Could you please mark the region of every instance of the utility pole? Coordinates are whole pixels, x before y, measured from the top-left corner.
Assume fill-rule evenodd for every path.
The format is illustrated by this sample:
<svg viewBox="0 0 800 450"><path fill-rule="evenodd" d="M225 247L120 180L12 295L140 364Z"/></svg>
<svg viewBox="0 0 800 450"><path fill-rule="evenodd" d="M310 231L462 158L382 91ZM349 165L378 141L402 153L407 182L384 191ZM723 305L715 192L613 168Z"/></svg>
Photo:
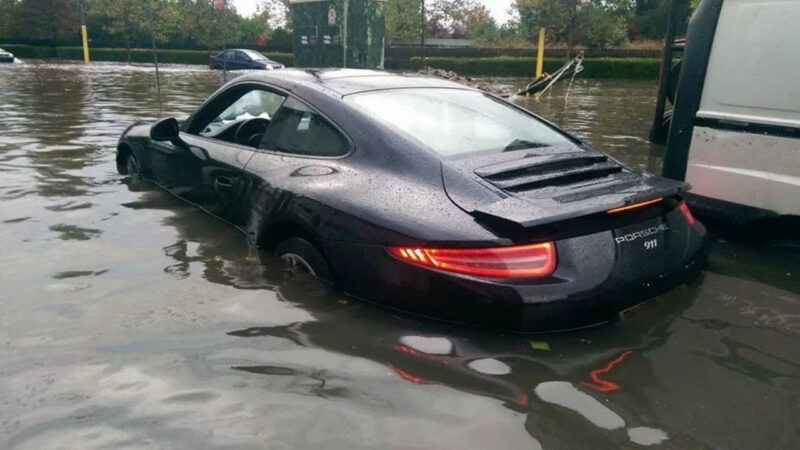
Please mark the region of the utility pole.
<svg viewBox="0 0 800 450"><path fill-rule="evenodd" d="M421 69L427 69L426 56L425 38L426 30L426 9L425 0L421 0L421 44L422 60Z"/></svg>
<svg viewBox="0 0 800 450"><path fill-rule="evenodd" d="M222 49L223 63L223 82L227 82L227 59L224 53L226 49L225 17L226 0L215 0L216 7L220 12L221 16L220 20L221 30Z"/></svg>
<svg viewBox="0 0 800 450"><path fill-rule="evenodd" d="M151 0L147 0L147 13L149 21L151 34L152 44L152 48L154 60L155 71L156 79L157 97L159 117L160 119L161 115L161 100L160 79L156 43L156 34L152 9Z"/></svg>
<svg viewBox="0 0 800 450"><path fill-rule="evenodd" d="M344 0L343 14L342 23L343 24L342 31L342 35L341 39L343 51L343 60L342 67L345 68L347 67L347 48L348 28L349 6L349 0Z"/></svg>

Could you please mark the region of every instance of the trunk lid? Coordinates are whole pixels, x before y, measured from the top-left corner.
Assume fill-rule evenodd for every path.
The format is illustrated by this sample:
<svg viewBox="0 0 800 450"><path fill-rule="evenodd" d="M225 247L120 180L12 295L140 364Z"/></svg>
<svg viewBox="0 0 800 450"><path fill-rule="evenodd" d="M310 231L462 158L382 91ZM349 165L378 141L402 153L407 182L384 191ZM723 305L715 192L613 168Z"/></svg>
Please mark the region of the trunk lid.
<svg viewBox="0 0 800 450"><path fill-rule="evenodd" d="M649 174L641 174L633 171L605 154L575 146L537 148L448 160L441 163L444 187L450 199L460 207L478 218L500 219L524 227L532 227L605 211L654 198L671 196L686 190L687 184Z"/></svg>

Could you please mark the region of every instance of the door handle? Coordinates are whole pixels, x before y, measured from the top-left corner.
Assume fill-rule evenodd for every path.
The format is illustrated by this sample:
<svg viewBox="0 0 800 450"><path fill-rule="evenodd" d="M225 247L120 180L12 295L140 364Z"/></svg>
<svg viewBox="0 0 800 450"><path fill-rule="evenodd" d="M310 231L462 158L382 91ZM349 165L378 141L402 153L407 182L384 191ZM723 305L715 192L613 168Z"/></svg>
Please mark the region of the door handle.
<svg viewBox="0 0 800 450"><path fill-rule="evenodd" d="M234 182L232 178L222 176L215 178L214 183L215 188L219 191L225 191L230 190L233 186Z"/></svg>

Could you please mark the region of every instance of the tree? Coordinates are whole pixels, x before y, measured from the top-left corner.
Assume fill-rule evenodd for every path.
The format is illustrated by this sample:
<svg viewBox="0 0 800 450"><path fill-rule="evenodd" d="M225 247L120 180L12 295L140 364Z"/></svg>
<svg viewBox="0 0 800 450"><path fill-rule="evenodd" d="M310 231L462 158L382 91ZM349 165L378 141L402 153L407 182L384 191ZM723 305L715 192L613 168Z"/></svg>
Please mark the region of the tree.
<svg viewBox="0 0 800 450"><path fill-rule="evenodd" d="M131 61L130 51L132 38L138 37L143 34L146 29L148 22L143 0L94 0L90 6L94 14L98 15L101 19L103 24L103 31L110 36L119 36L123 38L124 43L127 55L128 62Z"/></svg>
<svg viewBox="0 0 800 450"><path fill-rule="evenodd" d="M579 30L578 25L578 12L579 0L514 0L513 7L517 13L520 33L531 42L535 42L540 28L547 27L547 39L551 42L566 42L569 50L576 44Z"/></svg>
<svg viewBox="0 0 800 450"><path fill-rule="evenodd" d="M75 0L24 0L19 4L19 9L22 37L34 39L48 39L51 45L55 46L59 40L77 36L80 28L80 23L77 13L77 5Z"/></svg>
<svg viewBox="0 0 800 450"><path fill-rule="evenodd" d="M21 35L19 16L21 16L20 9L20 3L16 0L0 0L0 36L4 36L8 37L12 36L16 37Z"/></svg>
<svg viewBox="0 0 800 450"><path fill-rule="evenodd" d="M262 15L262 17L266 17L268 21L270 29L284 28L285 29L292 30L292 23L289 5L289 0L263 0L257 7L258 15Z"/></svg>
<svg viewBox="0 0 800 450"><path fill-rule="evenodd" d="M174 28L177 32L171 41L185 45L200 45L206 47L213 48L221 46L224 31L226 34L226 41L231 42L229 31L232 28L229 21L225 31L221 28L223 16L230 16L230 11L220 11L214 8L214 0L178 0L172 6L177 21Z"/></svg>
<svg viewBox="0 0 800 450"><path fill-rule="evenodd" d="M488 9L483 5L473 0L434 0L431 5L427 8L427 29L429 34L433 36L445 37L464 38L470 37L470 27L474 27L481 23L485 23L491 20L491 16Z"/></svg>
<svg viewBox="0 0 800 450"><path fill-rule="evenodd" d="M531 42L536 41L540 27L547 27L547 38L549 42L566 43L568 57L578 43L601 47L620 44L625 41L625 19L628 13L628 0L515 0L513 6L517 14L517 26L520 34Z"/></svg>
<svg viewBox="0 0 800 450"><path fill-rule="evenodd" d="M635 0L633 13L628 23L628 34L633 38L637 37L663 39L666 28L667 21L671 4L671 0ZM678 22L676 32L680 35L685 33L687 28L688 19L690 12L697 4L696 0L692 0L691 6L683 8L683 11L679 11L678 16L685 19Z"/></svg>
<svg viewBox="0 0 800 450"><path fill-rule="evenodd" d="M387 0L385 7L386 36L390 42L393 39L419 39L421 30L421 0Z"/></svg>
<svg viewBox="0 0 800 450"><path fill-rule="evenodd" d="M482 4L474 4L465 11L464 22L465 35L470 38L477 38L477 34L485 35L487 36L496 32L499 29L488 8Z"/></svg>
<svg viewBox="0 0 800 450"><path fill-rule="evenodd" d="M578 11L578 20L583 44L591 48L605 48L622 44L627 39L626 30L626 23L624 15L618 14L594 3L588 3Z"/></svg>

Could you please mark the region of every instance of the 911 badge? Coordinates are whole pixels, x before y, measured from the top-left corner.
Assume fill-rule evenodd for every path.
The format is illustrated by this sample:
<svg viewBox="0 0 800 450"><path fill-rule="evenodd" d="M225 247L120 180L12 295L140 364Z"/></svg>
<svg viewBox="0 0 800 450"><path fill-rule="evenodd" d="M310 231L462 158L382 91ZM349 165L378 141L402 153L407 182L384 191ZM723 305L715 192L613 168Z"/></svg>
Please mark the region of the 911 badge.
<svg viewBox="0 0 800 450"><path fill-rule="evenodd" d="M644 246L646 250L652 250L658 247L658 240L656 239L652 239L644 242Z"/></svg>
<svg viewBox="0 0 800 450"><path fill-rule="evenodd" d="M615 242L619 244L636 241L636 240L651 237L653 237L645 242L644 246L648 250L655 249L658 245L658 240L654 238L656 236L660 233L670 229L668 225L666 223L651 227L650 227L637 231L615 237Z"/></svg>

